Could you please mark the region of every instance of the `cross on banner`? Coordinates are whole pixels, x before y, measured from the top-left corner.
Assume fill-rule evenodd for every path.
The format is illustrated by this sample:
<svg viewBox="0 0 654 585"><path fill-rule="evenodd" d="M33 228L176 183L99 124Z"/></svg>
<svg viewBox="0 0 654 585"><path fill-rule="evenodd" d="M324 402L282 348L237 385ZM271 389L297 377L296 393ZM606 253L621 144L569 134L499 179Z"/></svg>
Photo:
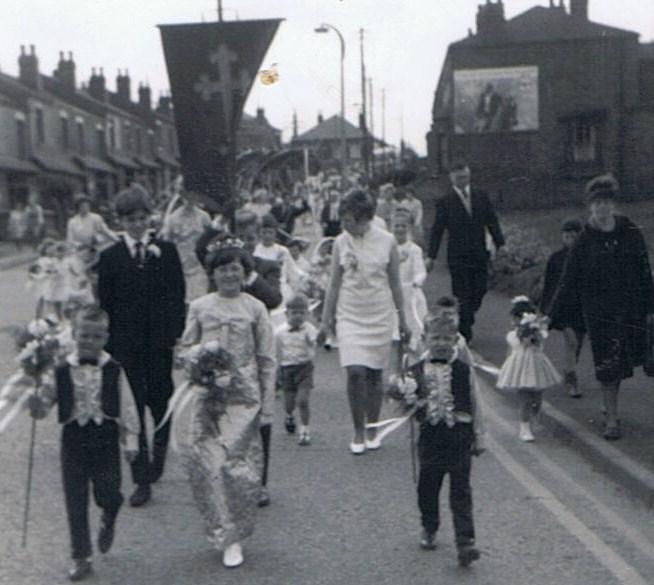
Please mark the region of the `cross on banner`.
<svg viewBox="0 0 654 585"><path fill-rule="evenodd" d="M245 96L252 78L246 69L240 67L236 79L232 71L232 65L238 62L238 55L231 51L226 45L222 44L208 56L210 61L216 68L218 75L218 80L213 80L206 74L201 74L199 80L194 84L193 88L205 102L211 101L215 95L218 95L222 103L226 127L230 129L233 119L233 95L236 90Z"/></svg>

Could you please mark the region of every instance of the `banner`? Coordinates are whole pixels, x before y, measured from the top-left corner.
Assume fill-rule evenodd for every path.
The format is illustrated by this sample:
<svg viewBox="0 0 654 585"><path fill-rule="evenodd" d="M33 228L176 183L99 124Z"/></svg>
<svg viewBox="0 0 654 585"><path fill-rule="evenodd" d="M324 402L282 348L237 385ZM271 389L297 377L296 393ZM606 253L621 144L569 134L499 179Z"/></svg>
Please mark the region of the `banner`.
<svg viewBox="0 0 654 585"><path fill-rule="evenodd" d="M254 80L281 20L280 19L239 21L170 25L159 25L169 78L184 179L184 185L187 190L203 193L216 200L225 215L232 215L234 200L233 193L235 174L235 136L240 123L244 105Z"/></svg>

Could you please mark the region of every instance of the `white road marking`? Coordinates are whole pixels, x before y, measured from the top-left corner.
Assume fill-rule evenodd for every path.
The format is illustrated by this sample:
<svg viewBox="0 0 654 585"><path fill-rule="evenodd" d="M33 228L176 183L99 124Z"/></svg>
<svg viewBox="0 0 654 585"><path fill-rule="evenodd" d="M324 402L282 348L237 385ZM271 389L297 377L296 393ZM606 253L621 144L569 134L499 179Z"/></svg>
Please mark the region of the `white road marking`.
<svg viewBox="0 0 654 585"><path fill-rule="evenodd" d="M643 578L632 565L604 542L530 472L525 466L520 463L493 438L488 436L487 443L489 449L502 466L540 502L566 530L576 538L594 555L596 559L624 585L647 585L651 582ZM533 457L538 459L539 463L553 475L564 482L568 488L587 499L594 506L598 513L644 555L654 561L654 547L647 537L637 529L628 525L615 513L575 481L559 466L535 447L533 451ZM484 414L491 420L495 426L512 435L515 429L486 401Z"/></svg>

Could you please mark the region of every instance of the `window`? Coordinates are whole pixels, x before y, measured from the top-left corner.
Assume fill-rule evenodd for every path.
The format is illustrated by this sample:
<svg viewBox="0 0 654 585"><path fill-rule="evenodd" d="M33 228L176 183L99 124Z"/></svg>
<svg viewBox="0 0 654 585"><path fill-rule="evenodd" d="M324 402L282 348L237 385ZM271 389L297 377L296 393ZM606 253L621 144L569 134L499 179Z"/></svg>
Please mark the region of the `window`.
<svg viewBox="0 0 654 585"><path fill-rule="evenodd" d="M591 123L582 120L572 123L572 129L573 135L572 139L573 153L573 158L574 162L591 162L596 160L597 156L597 128Z"/></svg>
<svg viewBox="0 0 654 585"><path fill-rule="evenodd" d="M109 144L111 151L114 151L116 147L116 138L115 127L113 122L109 122L108 126L109 140Z"/></svg>
<svg viewBox="0 0 654 585"><path fill-rule="evenodd" d="M85 154L86 152L85 136L84 129L84 125L83 121L77 121L76 124L77 129L77 133L78 149L81 154Z"/></svg>
<svg viewBox="0 0 654 585"><path fill-rule="evenodd" d="M60 118L61 122L61 144L64 149L67 149L69 146L69 132L68 119L64 117Z"/></svg>
<svg viewBox="0 0 654 585"><path fill-rule="evenodd" d="M135 129L136 147L136 154L141 156L142 152L142 132L140 128Z"/></svg>
<svg viewBox="0 0 654 585"><path fill-rule="evenodd" d="M107 152L106 151L106 139L104 131L102 127L98 127L100 128L96 128L96 135L98 147L98 153L102 156L106 156Z"/></svg>
<svg viewBox="0 0 654 585"><path fill-rule="evenodd" d="M45 128L44 115L43 108L37 108L35 113L36 117L36 123L37 139L39 143L43 144L45 141Z"/></svg>
<svg viewBox="0 0 654 585"><path fill-rule="evenodd" d="M156 157L157 153L156 146L156 141L154 132L152 130L148 130L149 149L152 157Z"/></svg>
<svg viewBox="0 0 654 585"><path fill-rule="evenodd" d="M16 119L17 145L18 157L22 159L27 158L27 151L26 130L25 121L21 119Z"/></svg>

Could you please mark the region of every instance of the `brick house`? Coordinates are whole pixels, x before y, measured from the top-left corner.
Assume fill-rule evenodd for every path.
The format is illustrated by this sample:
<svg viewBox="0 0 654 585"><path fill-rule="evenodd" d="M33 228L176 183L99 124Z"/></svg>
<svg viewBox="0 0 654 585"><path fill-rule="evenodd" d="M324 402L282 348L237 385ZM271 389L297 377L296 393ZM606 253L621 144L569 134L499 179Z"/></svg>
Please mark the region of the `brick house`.
<svg viewBox="0 0 654 585"><path fill-rule="evenodd" d="M578 200L588 178L605 171L612 171L619 179L625 193L633 195L653 194L654 172L654 45L640 44L638 33L591 22L588 18L588 0L571 0L569 12L562 1L545 7L537 6L509 20L505 19L503 2L488 0L478 8L476 33L449 46L435 94L431 129L427 135L429 163L444 185L447 168L453 157L463 155L469 160L478 184L487 189L498 202L507 206L545 206Z"/></svg>

